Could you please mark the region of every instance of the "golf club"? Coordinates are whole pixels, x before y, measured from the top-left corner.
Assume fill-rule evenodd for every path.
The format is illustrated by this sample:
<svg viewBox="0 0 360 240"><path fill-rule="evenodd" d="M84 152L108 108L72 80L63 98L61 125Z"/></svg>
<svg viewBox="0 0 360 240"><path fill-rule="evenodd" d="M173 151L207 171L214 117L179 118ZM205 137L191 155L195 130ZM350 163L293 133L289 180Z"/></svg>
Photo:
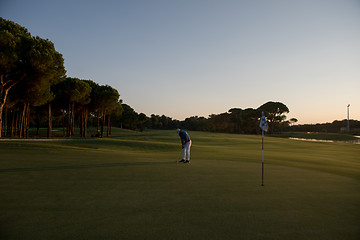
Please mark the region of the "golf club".
<svg viewBox="0 0 360 240"><path fill-rule="evenodd" d="M179 160L178 160L180 157L182 153L182 149L181 149L178 154L177 158L176 163L179 163Z"/></svg>

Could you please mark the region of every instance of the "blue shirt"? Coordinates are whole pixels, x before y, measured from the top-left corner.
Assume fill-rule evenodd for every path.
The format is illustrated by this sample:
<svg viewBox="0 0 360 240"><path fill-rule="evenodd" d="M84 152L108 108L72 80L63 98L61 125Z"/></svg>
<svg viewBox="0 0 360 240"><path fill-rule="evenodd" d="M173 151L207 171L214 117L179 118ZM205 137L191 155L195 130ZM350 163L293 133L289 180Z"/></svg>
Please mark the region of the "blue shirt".
<svg viewBox="0 0 360 240"><path fill-rule="evenodd" d="M186 141L188 139L189 142L191 140L187 132L182 130L181 130L179 134L179 135L181 139L181 140Z"/></svg>

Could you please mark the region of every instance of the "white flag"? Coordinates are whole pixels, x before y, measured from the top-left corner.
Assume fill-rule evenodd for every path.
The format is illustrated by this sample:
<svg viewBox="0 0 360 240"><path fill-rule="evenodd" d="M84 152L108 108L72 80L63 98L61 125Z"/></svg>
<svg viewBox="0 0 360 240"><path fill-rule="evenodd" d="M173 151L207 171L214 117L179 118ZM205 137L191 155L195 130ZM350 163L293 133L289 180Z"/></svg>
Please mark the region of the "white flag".
<svg viewBox="0 0 360 240"><path fill-rule="evenodd" d="M267 132L268 130L268 125L265 118L264 114L262 111L262 115L259 126L263 131Z"/></svg>

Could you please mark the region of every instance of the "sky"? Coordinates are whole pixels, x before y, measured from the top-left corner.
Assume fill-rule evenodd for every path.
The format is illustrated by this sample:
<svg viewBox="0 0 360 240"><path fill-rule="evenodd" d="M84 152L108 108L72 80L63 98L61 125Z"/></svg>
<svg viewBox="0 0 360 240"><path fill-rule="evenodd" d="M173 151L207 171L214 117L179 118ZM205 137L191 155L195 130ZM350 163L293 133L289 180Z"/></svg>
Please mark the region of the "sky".
<svg viewBox="0 0 360 240"><path fill-rule="evenodd" d="M287 119L296 118L300 124L322 123L346 119L347 107L350 103L350 119L360 120L360 0L215 0L55 0L0 0L0 16L26 27L32 35L53 41L57 51L63 55L68 77L92 80L102 85L107 84L118 90L123 101L139 113L165 115L174 119L183 120L188 117L223 113L232 108L257 108L268 101L283 102L290 110Z"/></svg>

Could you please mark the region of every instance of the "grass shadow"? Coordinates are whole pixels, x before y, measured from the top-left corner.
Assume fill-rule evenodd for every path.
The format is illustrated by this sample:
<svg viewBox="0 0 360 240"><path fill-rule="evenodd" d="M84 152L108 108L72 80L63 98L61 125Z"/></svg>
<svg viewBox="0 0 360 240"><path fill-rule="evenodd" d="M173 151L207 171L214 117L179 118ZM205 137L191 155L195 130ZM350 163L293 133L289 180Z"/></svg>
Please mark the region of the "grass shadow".
<svg viewBox="0 0 360 240"><path fill-rule="evenodd" d="M123 163L112 163L92 164L80 165L58 166L45 167L23 168L14 168L0 169L0 173L18 172L47 171L67 170L90 169L97 168L118 167L135 166L156 165L163 165L170 164L170 162L125 162Z"/></svg>

